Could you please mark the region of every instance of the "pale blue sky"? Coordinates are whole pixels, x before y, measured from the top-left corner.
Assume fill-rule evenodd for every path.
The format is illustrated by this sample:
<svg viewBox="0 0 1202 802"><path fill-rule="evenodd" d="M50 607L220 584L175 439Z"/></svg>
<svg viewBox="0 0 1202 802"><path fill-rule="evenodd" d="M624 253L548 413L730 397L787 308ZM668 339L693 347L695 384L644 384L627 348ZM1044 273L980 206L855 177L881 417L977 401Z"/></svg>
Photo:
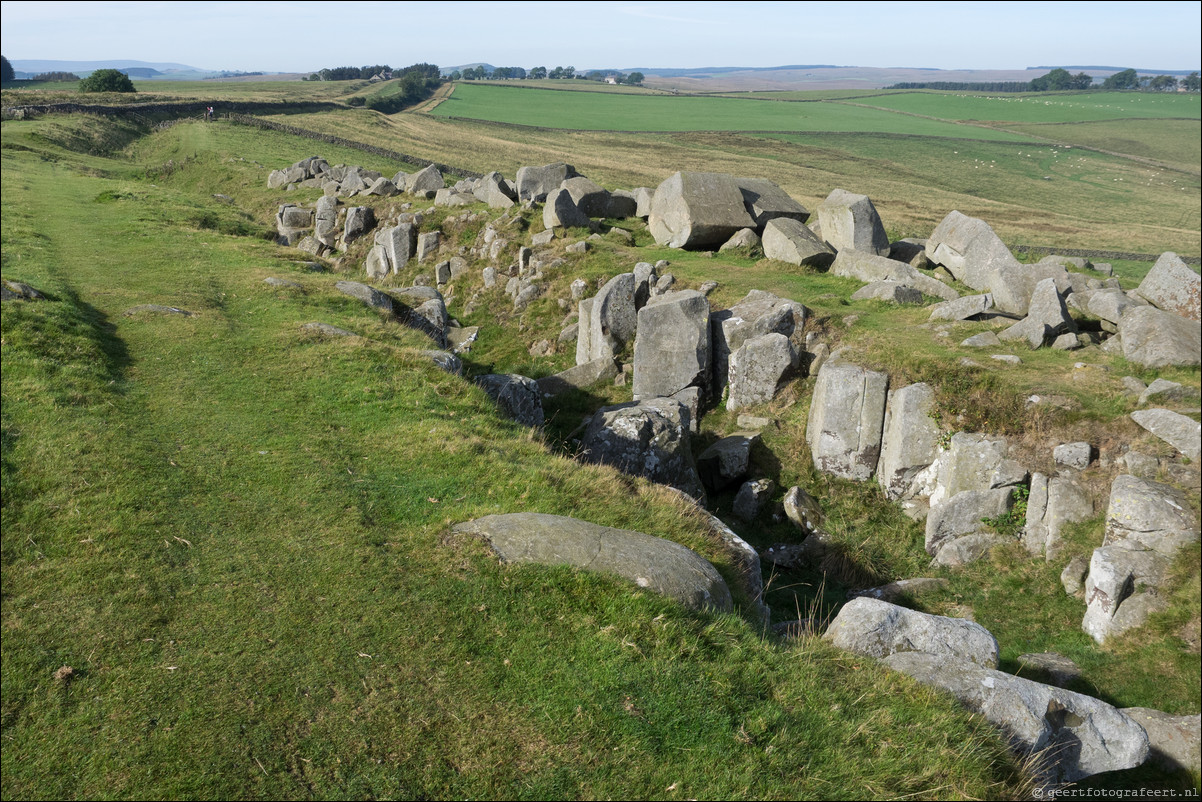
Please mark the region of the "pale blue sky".
<svg viewBox="0 0 1202 802"><path fill-rule="evenodd" d="M1197 69L1201 63L1202 3L1196 2L852 2L793 3L773 2L588 2L562 0L550 2L0 2L0 46L8 59L92 60L125 58L151 62L178 62L205 69L305 72L328 66L388 63L395 67L423 61L446 66L482 61L501 66L649 67L766 66L794 64L995 69L1017 69L1048 64L1128 66L1151 69Z"/></svg>

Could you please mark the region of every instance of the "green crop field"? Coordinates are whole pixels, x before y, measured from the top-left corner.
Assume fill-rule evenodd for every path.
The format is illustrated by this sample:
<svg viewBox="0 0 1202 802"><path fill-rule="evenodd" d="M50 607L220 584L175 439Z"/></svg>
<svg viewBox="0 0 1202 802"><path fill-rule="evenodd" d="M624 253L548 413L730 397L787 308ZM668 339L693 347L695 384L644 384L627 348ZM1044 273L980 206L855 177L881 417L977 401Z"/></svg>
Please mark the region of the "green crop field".
<svg viewBox="0 0 1202 802"><path fill-rule="evenodd" d="M433 115L574 130L618 131L790 131L834 132L847 131L917 135L935 137L1023 141L1022 135L976 128L836 103L800 104L713 97L620 95L615 93L560 92L460 83L451 96L432 111Z"/></svg>

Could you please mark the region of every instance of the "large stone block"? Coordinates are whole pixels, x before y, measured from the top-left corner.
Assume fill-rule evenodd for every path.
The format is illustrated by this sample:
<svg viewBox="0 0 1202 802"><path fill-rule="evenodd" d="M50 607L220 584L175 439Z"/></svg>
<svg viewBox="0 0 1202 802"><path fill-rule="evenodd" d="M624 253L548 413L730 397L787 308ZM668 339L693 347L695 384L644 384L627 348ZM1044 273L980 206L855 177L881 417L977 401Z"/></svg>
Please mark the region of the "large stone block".
<svg viewBox="0 0 1202 802"><path fill-rule="evenodd" d="M1118 332L1124 357L1145 367L1154 368L1173 366L1194 366L1202 363L1202 331L1197 322L1150 306L1130 308L1122 317L1118 327Z"/></svg>
<svg viewBox="0 0 1202 802"><path fill-rule="evenodd" d="M880 217L868 196L849 192L842 189L834 189L817 209L823 239L836 251L853 250L886 257L890 251L890 244Z"/></svg>
<svg viewBox="0 0 1202 802"><path fill-rule="evenodd" d="M698 387L704 392L708 389L711 376L709 302L705 296L694 290L671 292L652 298L638 312L634 351L633 395L635 399L672 395L688 387Z"/></svg>
<svg viewBox="0 0 1202 802"><path fill-rule="evenodd" d="M770 220L764 227L762 246L766 257L800 266L812 266L820 269L829 266L835 258L835 251L798 219L784 217Z"/></svg>
<svg viewBox="0 0 1202 802"><path fill-rule="evenodd" d="M676 248L700 248L721 245L741 228L756 228L756 223L746 209L742 192L737 179L729 175L716 173L678 172L661 183L655 192L648 221L649 229L658 244Z"/></svg>
<svg viewBox="0 0 1202 802"><path fill-rule="evenodd" d="M622 273L606 283L593 299L588 327L590 351L589 361L603 357L616 357L634 339L637 325L637 312L635 304L636 279L633 273Z"/></svg>
<svg viewBox="0 0 1202 802"><path fill-rule="evenodd" d="M864 481L870 478L879 459L888 380L887 374L867 370L853 364L841 362L827 362L818 376L809 413L806 436L816 466L822 471L853 480Z"/></svg>
<svg viewBox="0 0 1202 802"><path fill-rule="evenodd" d="M743 196L745 208L754 220L757 228L764 228L769 221L777 219L792 219L804 224L809 219L809 212L775 183L766 179L739 177L735 179Z"/></svg>
<svg viewBox="0 0 1202 802"><path fill-rule="evenodd" d="M583 461L610 465L623 472L675 487L696 498L704 498L704 491L693 461L689 440L690 416L686 407L678 401L663 397L603 408L594 415L581 441Z"/></svg>
<svg viewBox="0 0 1202 802"><path fill-rule="evenodd" d="M1202 316L1202 277L1174 253L1168 252L1162 254L1136 290L1137 294L1158 308L1198 323Z"/></svg>
<svg viewBox="0 0 1202 802"><path fill-rule="evenodd" d="M838 648L858 654L879 659L901 652L917 652L951 660L964 660L986 668L998 668L998 643L989 631L979 624L962 619L926 614L877 599L864 596L852 600L843 606L823 637Z"/></svg>
<svg viewBox="0 0 1202 802"><path fill-rule="evenodd" d="M747 341L730 355L728 375L729 391L726 406L731 411L769 402L773 399L781 382L798 366L799 360L797 353L788 337L779 333L770 333Z"/></svg>
<svg viewBox="0 0 1202 802"><path fill-rule="evenodd" d="M935 411L936 399L934 389L923 382L889 392L883 427L881 450L877 468L877 480L888 499L895 500L911 498L918 494L919 475L928 470L938 457L941 430L932 415Z"/></svg>
<svg viewBox="0 0 1202 802"><path fill-rule="evenodd" d="M717 396L728 382L729 360L730 354L751 339L772 333L779 333L788 338L796 354L802 354L804 342L804 329L807 313L805 307L799 303L763 291L753 290L729 309L716 311L712 315L713 356L714 372L714 392Z"/></svg>

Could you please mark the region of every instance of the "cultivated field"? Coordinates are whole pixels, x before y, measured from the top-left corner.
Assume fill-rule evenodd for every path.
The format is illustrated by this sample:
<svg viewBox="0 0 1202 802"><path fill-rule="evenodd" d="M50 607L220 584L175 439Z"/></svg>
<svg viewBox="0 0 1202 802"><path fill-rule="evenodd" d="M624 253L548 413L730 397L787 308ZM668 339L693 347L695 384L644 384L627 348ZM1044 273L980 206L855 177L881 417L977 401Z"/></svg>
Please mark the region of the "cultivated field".
<svg viewBox="0 0 1202 802"><path fill-rule="evenodd" d="M545 434L502 420L479 388L434 368L422 354L430 342L333 289L339 278L361 280L366 240L350 247L344 273L309 271L308 255L272 242L277 205L315 202L320 189L268 190L267 173L310 155L391 173L413 167L353 149L220 121L153 130L140 122L78 115L2 123L2 277L34 284L49 300L3 307L3 639L3 796L49 798L997 798L1029 797L1030 777L991 727L945 698L808 636L778 641L744 615L694 614L615 579L561 569L500 565L480 543L451 535L450 524L493 513L537 510L657 534L697 549L731 580L734 569L699 517L655 485L573 460L572 431L598 405L630 400L630 386L603 387L550 404ZM272 119L480 172L565 160L608 188L653 186L678 169L771 177L812 209L836 186L871 194L892 234L925 236L951 208L985 218L1011 243L1199 254L1198 162L1155 166L1128 157L1170 152L1197 119L1145 121L1083 123L1118 146L1097 153L1032 136L1062 119L1005 120L1007 132L960 124L951 97L940 120L853 105L621 95L461 85L431 114L348 109ZM550 246L567 264L548 270L546 294L520 314L500 288L485 290L478 265L446 291L451 316L482 329L465 371L548 375L575 363L570 345L535 357L530 344L559 336L571 280L613 277L638 261L666 259L682 288L719 280L710 302L719 309L760 288L806 303L822 339L901 383L933 382L949 422L1014 438L1034 470L1052 471L1047 443L1087 440L1111 452L1124 442L1167 457L1166 448L1134 426L1121 377L1160 375L1199 389L1198 369L1146 371L1099 350L1023 352L1023 364L965 368L958 342L982 324L956 323L946 341L934 338L925 310L847 299L859 282L742 255L713 257L656 247L640 221L608 221L631 232L633 247L605 236L583 257L563 251L583 230ZM1074 688L1117 704L1185 713L1201 709L1198 546L1178 559L1172 605L1146 627L1099 648L1079 629L1084 603L1060 589L1059 568L1013 547L962 570L936 569L950 584L913 602L926 612L973 617L998 636L1003 670L1024 673L1019 654L1057 650L1082 667ZM776 419L755 456L758 471L818 496L841 558L825 568L766 574L774 622L833 611L853 588L931 572L921 529L870 484L851 484L814 470L804 438L812 382L795 382L762 412ZM584 125L610 116L643 132L543 129L441 116L474 98ZM682 102L699 102L727 121L826 117L811 128L670 130ZM229 99L336 100L330 84L205 84ZM1197 788L1198 778L1146 769L1087 780L1086 788ZM1066 530L1064 557L1089 554L1102 540L1102 514ZM734 527L758 548L796 538L790 524L764 520ZM735 416L718 410L703 418L702 445L736 428ZM485 222L444 223L452 248L473 245ZM329 322L358 336L325 340L300 330L309 321ZM1134 288L1150 264L1115 262L1122 287ZM1031 393L1062 395L1070 410L1025 406ZM201 86L154 85L161 96L201 99ZM541 209L516 214L522 236L542 229ZM409 198L365 199L384 219ZM382 286L407 286L430 267L414 265ZM733 493L714 495L715 512L729 519ZM430 209L423 229L439 227L452 212ZM141 309L147 303L189 311L191 316Z"/></svg>

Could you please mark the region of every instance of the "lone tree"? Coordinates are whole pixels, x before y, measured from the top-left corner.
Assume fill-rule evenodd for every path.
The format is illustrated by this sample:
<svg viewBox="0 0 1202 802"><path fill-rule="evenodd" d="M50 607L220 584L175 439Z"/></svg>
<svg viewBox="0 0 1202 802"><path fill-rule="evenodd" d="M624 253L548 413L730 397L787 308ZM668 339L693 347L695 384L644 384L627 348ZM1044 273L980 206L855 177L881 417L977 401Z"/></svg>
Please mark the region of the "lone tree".
<svg viewBox="0 0 1202 802"><path fill-rule="evenodd" d="M1105 90L1130 90L1139 88L1139 78L1135 69L1127 69L1111 75L1104 80L1102 88Z"/></svg>
<svg viewBox="0 0 1202 802"><path fill-rule="evenodd" d="M7 82L13 81L15 77L14 69L6 57L0 56L0 81Z"/></svg>
<svg viewBox="0 0 1202 802"><path fill-rule="evenodd" d="M79 91L84 92L136 92L134 85L127 75L115 69L99 69L80 82Z"/></svg>

